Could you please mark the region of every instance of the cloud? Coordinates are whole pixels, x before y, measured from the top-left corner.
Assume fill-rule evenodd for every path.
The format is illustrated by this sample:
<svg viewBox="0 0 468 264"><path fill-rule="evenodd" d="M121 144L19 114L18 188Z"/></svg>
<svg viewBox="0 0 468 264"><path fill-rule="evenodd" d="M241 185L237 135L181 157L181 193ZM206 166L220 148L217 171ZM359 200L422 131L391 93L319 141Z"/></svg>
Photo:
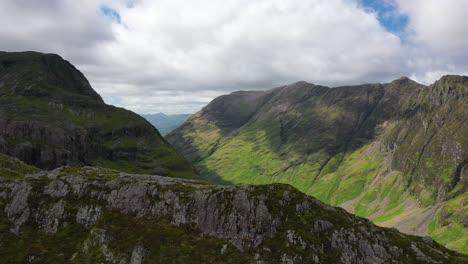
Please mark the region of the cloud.
<svg viewBox="0 0 468 264"><path fill-rule="evenodd" d="M413 78L426 83L429 83L439 78L442 74L455 73L468 75L468 30L465 10L468 10L468 1L464 0L392 0L397 4L400 13L409 17L409 21L407 31L411 45L409 48L411 51L411 56L408 60L410 64Z"/></svg>
<svg viewBox="0 0 468 264"><path fill-rule="evenodd" d="M99 15L99 4L91 0L84 0L79 2L68 0L43 0L39 1L29 0L3 0L0 4L0 23L2 26L0 30L0 49L10 51L32 50L45 52L58 53L63 55L77 64L90 63L94 61L94 57L93 50L103 42L110 41L114 38L111 26L108 21L104 16Z"/></svg>
<svg viewBox="0 0 468 264"><path fill-rule="evenodd" d="M396 0L401 13L408 15L410 18L409 25L414 34L413 39L418 45L429 47L435 51L438 51L444 54L461 55L466 55L466 49L468 46L468 31L466 15L466 10L468 10L468 1L464 0Z"/></svg>
<svg viewBox="0 0 468 264"><path fill-rule="evenodd" d="M366 82L384 82L406 75L428 82L438 77L442 73L463 72L466 68L466 54L466 36L463 25L447 25L458 22L458 15L451 19L452 8L445 10L438 18L452 21L432 29L427 29L424 1L436 6L449 1L386 0L398 13L395 18L408 17L400 32L388 28L390 21L382 23L382 15L364 6L357 0L258 0L254 1L240 0L217 1L213 0L188 1L176 0L87 0L78 2L69 0L4 0L0 5L0 23L17 25L0 29L0 50L35 50L59 53L83 71L93 86L108 102L129 108L140 113L166 112L171 113L195 112L216 96L236 90L266 89L300 80L329 85L356 84ZM439 34L447 38L456 37L455 44L449 41L434 39ZM399 39L402 34L410 36L408 43Z"/></svg>
<svg viewBox="0 0 468 264"><path fill-rule="evenodd" d="M287 1L270 0L248 1L242 0L221 2L210 0L191 2L177 0L163 1L142 1L130 9L119 10L123 24L113 26L115 41L101 47L102 63L110 62L115 67L100 67L103 71L92 78L96 87L106 96L122 95L130 97L151 95L155 91L171 91L200 92L209 91L228 92L241 89L265 89L300 80L332 85L389 80L405 74L404 69L397 63L403 60L399 38L382 27L374 15L365 11L354 2L337 0L319 1ZM111 82L120 83L118 89ZM151 111L149 107L138 111ZM107 76L112 76L112 81L107 80Z"/></svg>

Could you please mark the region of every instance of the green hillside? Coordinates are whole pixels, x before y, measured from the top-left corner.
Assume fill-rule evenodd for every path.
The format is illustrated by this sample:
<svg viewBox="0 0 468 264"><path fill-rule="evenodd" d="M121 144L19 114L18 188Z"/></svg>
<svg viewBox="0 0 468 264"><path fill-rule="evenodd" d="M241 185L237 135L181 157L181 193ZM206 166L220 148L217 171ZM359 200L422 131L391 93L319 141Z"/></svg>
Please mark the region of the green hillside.
<svg viewBox="0 0 468 264"><path fill-rule="evenodd" d="M430 235L439 242L463 252L468 252L468 223L465 216L468 211L467 197L468 123L467 103L468 77L458 76L446 76L432 85L425 86L403 77L390 83L331 88L301 82L267 91L242 91L219 97L192 117L182 126L167 136L168 140L195 165L203 177L214 182L232 184L246 184L289 183L303 192L332 205L339 205L357 215L370 218L379 225L396 227L404 232L421 235Z"/></svg>

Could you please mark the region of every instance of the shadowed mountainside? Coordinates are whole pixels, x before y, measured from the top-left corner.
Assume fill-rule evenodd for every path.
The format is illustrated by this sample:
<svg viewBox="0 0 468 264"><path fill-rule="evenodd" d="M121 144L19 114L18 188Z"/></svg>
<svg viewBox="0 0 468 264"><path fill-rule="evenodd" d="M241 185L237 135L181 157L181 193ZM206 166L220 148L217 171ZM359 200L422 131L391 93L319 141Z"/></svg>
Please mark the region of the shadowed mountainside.
<svg viewBox="0 0 468 264"><path fill-rule="evenodd" d="M332 205L339 205L360 216L368 217L380 225L396 227L405 232L422 235L428 234L449 247L468 252L468 234L466 213L468 209L467 181L468 139L468 76L445 76L428 87L403 77L388 84L370 84L332 88L300 82L266 91L242 91L219 97L193 116L179 128L167 136L168 140L195 165L203 176L212 181L251 184L263 184L277 182L291 184L300 190Z"/></svg>
<svg viewBox="0 0 468 264"><path fill-rule="evenodd" d="M58 55L33 52L24 52L14 53L0 52L0 152L16 157L27 163L45 169L51 169L65 165L89 165L107 167L133 173L150 173L181 177L195 177L193 167L180 155L172 147L159 133L156 129L143 118L130 111L105 104L101 98L92 88L82 73Z"/></svg>

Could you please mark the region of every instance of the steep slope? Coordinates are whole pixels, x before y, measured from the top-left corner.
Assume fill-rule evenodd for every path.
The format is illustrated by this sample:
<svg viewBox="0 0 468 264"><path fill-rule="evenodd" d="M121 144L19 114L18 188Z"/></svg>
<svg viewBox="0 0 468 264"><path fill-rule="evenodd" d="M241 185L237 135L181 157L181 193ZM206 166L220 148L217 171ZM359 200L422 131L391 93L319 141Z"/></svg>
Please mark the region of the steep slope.
<svg viewBox="0 0 468 264"><path fill-rule="evenodd" d="M193 167L165 141L154 127L141 117L124 109L106 105L101 98L92 88L84 76L72 65L57 55L32 52L10 53L0 52L0 152L16 157L27 163L45 169L51 169L65 165L92 165L112 168L134 173L153 173L181 177L194 177Z"/></svg>
<svg viewBox="0 0 468 264"><path fill-rule="evenodd" d="M273 185L234 187L210 185L194 181L157 176L124 174L110 169L62 167L51 171L40 171L14 178L0 170L0 263L239 263L468 263L467 257L446 249L430 239L401 234L395 230L377 227L367 220L350 215L342 209L328 206L313 198L309 197L289 186L277 184ZM32 173L31 168L8 157L0 155L2 167L20 174L25 172Z"/></svg>
<svg viewBox="0 0 468 264"><path fill-rule="evenodd" d="M168 134L181 125L192 115L190 114L185 114L167 115L163 113L158 113L156 114L151 114L143 115L143 117L147 120L160 131L160 133L164 136Z"/></svg>
<svg viewBox="0 0 468 264"><path fill-rule="evenodd" d="M467 108L468 78L460 76L446 76L427 88L405 77L386 84L371 84L347 87L330 88L301 82L264 92L255 91L235 93L217 98L167 137L174 146L196 165L199 171L211 181L230 183L245 183L262 184L276 182L291 184L300 190L332 205L339 205L360 216L368 217L380 225L396 227L406 232L422 235L429 234L442 243L461 251L468 252L468 234L466 213L468 209L467 181L468 135Z"/></svg>

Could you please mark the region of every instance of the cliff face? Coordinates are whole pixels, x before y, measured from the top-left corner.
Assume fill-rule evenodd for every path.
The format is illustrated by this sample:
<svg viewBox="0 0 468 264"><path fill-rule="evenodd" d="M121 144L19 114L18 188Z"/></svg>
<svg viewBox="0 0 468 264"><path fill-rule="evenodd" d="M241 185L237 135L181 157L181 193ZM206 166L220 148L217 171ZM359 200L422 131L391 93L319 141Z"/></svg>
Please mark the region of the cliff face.
<svg viewBox="0 0 468 264"><path fill-rule="evenodd" d="M360 216L368 217L380 225L396 227L406 232L422 235L429 234L442 243L468 253L468 231L465 213L468 209L467 179L466 175L468 152L468 114L467 109L468 77L460 76L446 76L432 85L424 86L404 77L387 84L370 84L332 88L300 82L267 91L238 92L219 97L192 117L182 126L167 136L168 140L191 161L208 180L223 183L263 184L275 182L288 183L328 204L339 205Z"/></svg>
<svg viewBox="0 0 468 264"><path fill-rule="evenodd" d="M96 165L136 173L152 173L182 177L195 177L193 167L166 142L154 127L141 117L127 110L107 105L93 89L81 72L57 55L32 52L12 53L0 52L0 152L16 157L27 163L45 169L51 169L65 165Z"/></svg>
<svg viewBox="0 0 468 264"><path fill-rule="evenodd" d="M132 175L106 169L65 167L46 172L37 170L4 156L0 156L4 171L0 171L0 251L3 263L251 263L466 263L466 257L446 249L430 239L401 234L395 230L377 227L367 220L350 215L340 208L331 207L286 185L274 185L235 187L218 186L192 181L158 176Z"/></svg>

